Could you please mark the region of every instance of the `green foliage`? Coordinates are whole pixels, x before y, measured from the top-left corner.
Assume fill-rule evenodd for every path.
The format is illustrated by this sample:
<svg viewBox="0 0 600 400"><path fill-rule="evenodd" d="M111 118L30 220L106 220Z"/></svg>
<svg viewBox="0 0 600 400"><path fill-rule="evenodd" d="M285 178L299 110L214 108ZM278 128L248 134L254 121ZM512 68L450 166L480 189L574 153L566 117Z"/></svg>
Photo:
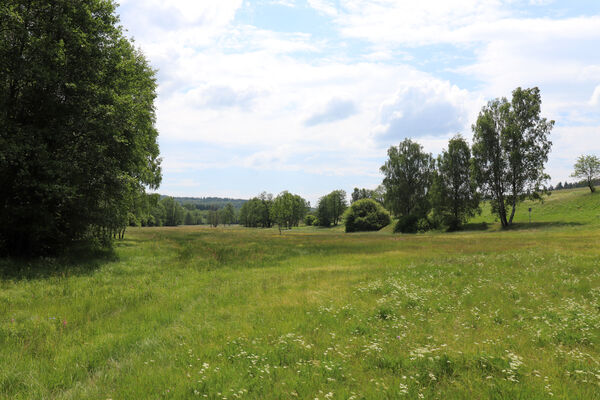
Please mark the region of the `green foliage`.
<svg viewBox="0 0 600 400"><path fill-rule="evenodd" d="M185 207L191 210L194 209L205 211L217 209L221 209L225 208L229 204L231 204L235 210L240 210L242 206L247 200L242 199L238 199L215 197L174 197L175 200L179 202Z"/></svg>
<svg viewBox="0 0 600 400"><path fill-rule="evenodd" d="M297 227L304 216L305 216L309 209L307 201L298 195L294 195L286 191L284 191L277 196L274 200L270 212L272 221L278 225L279 229L284 228L290 229L295 226Z"/></svg>
<svg viewBox="0 0 600 400"><path fill-rule="evenodd" d="M76 240L94 236L106 242L129 223L131 209L145 187L156 188L161 179L154 106L156 94L155 74L142 54L127 39L118 24L114 2L106 0L69 1L65 0L45 1L5 0L0 7L0 188L0 251L20 255L54 253Z"/></svg>
<svg viewBox="0 0 600 400"><path fill-rule="evenodd" d="M394 226L393 233L417 233L419 227L418 223L420 219L419 217L413 214L409 214L407 215L403 215L398 218L398 220Z"/></svg>
<svg viewBox="0 0 600 400"><path fill-rule="evenodd" d="M304 221L305 225L310 226L315 225L319 225L315 222L317 222L317 218L315 215L311 214L307 214L305 217Z"/></svg>
<svg viewBox="0 0 600 400"><path fill-rule="evenodd" d="M434 177L430 195L434 215L451 231L459 229L468 219L474 216L476 212L480 211L479 207L480 197L477 191L475 182L471 177L471 154L468 143L459 135L450 140L448 146L437 159L437 169Z"/></svg>
<svg viewBox="0 0 600 400"><path fill-rule="evenodd" d="M243 204L243 205L240 211L240 223L246 227L257 228L255 227L269 228L273 225L273 221L271 217L271 208L273 204L273 198L272 194L268 194L264 192L259 195L260 196L254 198Z"/></svg>
<svg viewBox="0 0 600 400"><path fill-rule="evenodd" d="M390 224L391 218L389 212L383 208L383 206L374 200L369 198L365 198L353 202L344 214L345 230L347 232L372 231L377 231Z"/></svg>
<svg viewBox="0 0 600 400"><path fill-rule="evenodd" d="M221 218L224 224L228 224L229 225L235 222L235 211L234 207L232 203L227 203L225 207L221 210L222 218Z"/></svg>
<svg viewBox="0 0 600 400"><path fill-rule="evenodd" d="M547 139L555 122L540 117L541 99L538 87L528 89L517 88L513 91L511 103L505 98L492 100L482 109L476 122L473 126L473 174L484 196L491 199L493 209L504 227L511 225L518 203L526 199L539 199L546 192L544 184L550 177L543 171L552 143ZM511 208L509 215L507 210Z"/></svg>
<svg viewBox="0 0 600 400"><path fill-rule="evenodd" d="M591 192L594 193L595 191L594 181L597 179L600 179L600 160L597 156L591 155L581 155L577 160L574 166L574 173L570 176L577 178L584 179Z"/></svg>
<svg viewBox="0 0 600 400"><path fill-rule="evenodd" d="M407 138L397 147L392 146L388 150L388 159L380 169L384 176L383 185L386 191L385 198L387 207L397 217L415 216L416 219L426 216L430 209L428 194L431 184L434 168L434 162L431 154L424 153L421 145ZM413 218L407 218L407 222Z"/></svg>
<svg viewBox="0 0 600 400"><path fill-rule="evenodd" d="M332 225L337 226L340 221L343 214L347 207L346 192L343 190L336 190L320 198L317 208L317 216L320 227L328 227Z"/></svg>
<svg viewBox="0 0 600 400"><path fill-rule="evenodd" d="M168 226L177 226L183 223L184 217L184 208L177 202L171 197L164 197L160 202L164 210L164 219L161 225Z"/></svg>
<svg viewBox="0 0 600 400"><path fill-rule="evenodd" d="M360 189L355 187L351 195L351 203L355 202L362 199L372 199L383 205L385 198L385 189L383 185L379 185L376 189L373 190L364 188Z"/></svg>

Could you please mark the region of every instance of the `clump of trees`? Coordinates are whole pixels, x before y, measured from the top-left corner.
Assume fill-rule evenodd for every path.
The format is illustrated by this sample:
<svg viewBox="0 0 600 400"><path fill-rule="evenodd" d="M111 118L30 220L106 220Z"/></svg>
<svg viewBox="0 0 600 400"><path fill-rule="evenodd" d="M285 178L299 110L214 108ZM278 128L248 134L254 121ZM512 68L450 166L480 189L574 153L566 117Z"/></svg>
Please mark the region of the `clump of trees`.
<svg viewBox="0 0 600 400"><path fill-rule="evenodd" d="M372 190L372 189L361 188L361 189L355 187L351 195L351 203L355 202L362 199L371 199L376 201L381 204L383 204L385 200L385 189L383 185L379 185L376 189Z"/></svg>
<svg viewBox="0 0 600 400"><path fill-rule="evenodd" d="M306 215L310 207L309 203L300 196L284 191L274 198L273 195L265 192L245 203L240 210L240 223L245 226L255 228L259 227L264 228L270 228L276 223L280 229L290 229L293 227L297 227Z"/></svg>
<svg viewBox="0 0 600 400"><path fill-rule="evenodd" d="M430 154L425 153L419 144L407 139L388 150L388 159L381 169L384 176L385 204L398 219L394 231L415 232L444 224L449 230L457 229L479 210L479 203L482 197L490 201L492 208L504 227L512 225L517 205L525 199L540 199L548 192L545 184L550 177L543 171L551 146L549 138L554 122L541 117L541 98L538 88L523 89L518 88L513 91L511 102L504 98L491 100L482 110L473 128L473 143L472 150L460 135L450 140L448 148L435 161Z"/></svg>
<svg viewBox="0 0 600 400"><path fill-rule="evenodd" d="M273 223L271 216L271 209L273 202L273 195L263 192L258 196L251 199L243 205L240 211L240 223L246 227L257 228L257 227L266 228L272 227Z"/></svg>
<svg viewBox="0 0 600 400"><path fill-rule="evenodd" d="M389 213L381 204L370 198L365 198L353 202L344 214L345 230L347 232L372 231L377 231L390 224L391 218Z"/></svg>
<svg viewBox="0 0 600 400"><path fill-rule="evenodd" d="M343 214L347 207L346 191L342 190L335 190L327 195L320 198L317 207L316 215L319 226L325 227L329 227L332 225L337 226L341 220Z"/></svg>
<svg viewBox="0 0 600 400"><path fill-rule="evenodd" d="M284 191L277 196L273 201L270 211L272 221L277 224L280 232L281 233L282 228L287 229L298 226L300 222L306 215L310 207L307 201L298 195L292 194L286 191Z"/></svg>
<svg viewBox="0 0 600 400"><path fill-rule="evenodd" d="M115 13L116 4L109 0L32 2L23 0L6 0L0 8L0 188L0 253L27 255L55 253L77 240L92 238L106 244L117 235L122 236L130 215L147 188L156 189L161 181L161 174L154 106L156 95L155 73L144 56L125 36Z"/></svg>
<svg viewBox="0 0 600 400"><path fill-rule="evenodd" d="M583 179L586 185L593 194L596 190L594 185L595 181L600 179L600 160L597 156L591 155L581 155L577 160L574 166L574 171L571 176L576 178Z"/></svg>

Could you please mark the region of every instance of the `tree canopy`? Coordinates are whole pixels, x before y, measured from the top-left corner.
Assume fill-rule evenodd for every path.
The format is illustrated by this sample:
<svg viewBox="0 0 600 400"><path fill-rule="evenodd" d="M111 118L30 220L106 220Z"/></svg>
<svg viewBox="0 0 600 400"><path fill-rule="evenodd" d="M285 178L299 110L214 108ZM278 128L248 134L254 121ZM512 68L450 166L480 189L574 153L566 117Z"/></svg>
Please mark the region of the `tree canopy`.
<svg viewBox="0 0 600 400"><path fill-rule="evenodd" d="M127 216L136 199L147 187L156 188L161 180L160 164L154 106L156 94L155 74L145 58L124 35L115 12L116 4L109 0L67 1L5 0L0 7L0 188L0 250L14 254L39 254L55 252L72 241L92 235L104 239L110 238L114 232L127 224Z"/></svg>
<svg viewBox="0 0 600 400"><path fill-rule="evenodd" d="M308 202L300 196L292 194L286 191L284 191L277 196L274 200L271 209L271 219L278 225L280 232L282 228L290 229L295 226L298 226L300 221L303 219L309 209Z"/></svg>
<svg viewBox="0 0 600 400"><path fill-rule="evenodd" d="M343 190L335 190L327 195L320 198L317 207L317 219L320 226L327 227L332 225L337 226L340 221L343 214L347 207L346 192Z"/></svg>
<svg viewBox="0 0 600 400"><path fill-rule="evenodd" d="M545 191L544 183L550 178L543 170L552 144L548 138L555 122L541 117L541 97L538 87L527 89L515 88L510 102L505 98L491 100L481 111L476 122L473 126L473 174L483 194L491 200L492 209L498 216L504 228L512 224L517 204L525 199L539 199Z"/></svg>
<svg viewBox="0 0 600 400"><path fill-rule="evenodd" d="M273 196L263 191L259 196L255 197L243 204L243 205L240 211L240 223L245 226L254 228L259 227L266 228L270 228L273 224L271 209L273 202Z"/></svg>
<svg viewBox="0 0 600 400"><path fill-rule="evenodd" d="M468 143L458 134L449 141L447 150L443 150L436 162L437 168L434 177L431 192L431 200L434 213L449 230L456 230L479 210L480 197L475 183L471 176L471 153Z"/></svg>
<svg viewBox="0 0 600 400"><path fill-rule="evenodd" d="M385 199L387 207L395 216L409 216L422 217L426 216L430 208L428 194L431 184L432 176L435 165L431 154L425 153L421 145L407 138L397 146L393 146L388 149L388 159L380 169L384 176L383 185L386 191Z"/></svg>

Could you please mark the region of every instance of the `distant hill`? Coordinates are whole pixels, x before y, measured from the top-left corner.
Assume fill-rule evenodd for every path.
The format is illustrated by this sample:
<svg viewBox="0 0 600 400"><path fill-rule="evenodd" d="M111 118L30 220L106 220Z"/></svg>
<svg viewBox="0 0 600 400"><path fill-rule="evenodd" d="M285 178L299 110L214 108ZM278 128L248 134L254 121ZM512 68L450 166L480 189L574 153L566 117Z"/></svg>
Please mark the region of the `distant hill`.
<svg viewBox="0 0 600 400"><path fill-rule="evenodd" d="M240 209L244 203L249 200L243 199L222 198L218 197L204 197L200 198L192 197L174 197L174 199L182 205L190 204L195 206L195 208L199 210L203 210L220 209L225 207L229 202L233 205L235 209Z"/></svg>

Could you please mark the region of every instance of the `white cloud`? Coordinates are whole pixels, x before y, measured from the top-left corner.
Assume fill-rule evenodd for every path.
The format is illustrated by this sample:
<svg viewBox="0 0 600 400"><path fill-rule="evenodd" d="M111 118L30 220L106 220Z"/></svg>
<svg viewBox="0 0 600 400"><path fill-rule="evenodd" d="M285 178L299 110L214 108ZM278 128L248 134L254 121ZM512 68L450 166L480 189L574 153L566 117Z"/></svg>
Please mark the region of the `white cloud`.
<svg viewBox="0 0 600 400"><path fill-rule="evenodd" d="M596 106L600 105L600 85L597 85L590 99L589 104L592 106Z"/></svg>
<svg viewBox="0 0 600 400"><path fill-rule="evenodd" d="M444 136L461 131L468 125L469 110L467 106L470 102L468 92L443 81L429 79L425 81L416 81L402 87L393 97L382 104L380 112L380 123L375 130L376 138L380 141L396 143L407 137L415 138Z"/></svg>
<svg viewBox="0 0 600 400"><path fill-rule="evenodd" d="M305 121L305 126L313 126L325 123L333 122L345 119L357 113L358 111L354 101L347 99L333 98L325 105L307 119Z"/></svg>
<svg viewBox="0 0 600 400"><path fill-rule="evenodd" d="M459 131L470 138L470 125L487 98L509 95L516 86L540 86L544 103L543 115L557 120L555 151L551 159L551 174L568 177L564 172L583 140L598 143L600 91L600 15L561 19L541 18L522 18L511 8L518 0L441 0L414 2L389 0L307 0L308 4L329 20L340 36L318 39L306 32L282 33L235 21L241 7L255 8L267 3L299 8L302 3L291 0L268 0L250 5L239 0L167 1L151 0L122 0L123 22L159 72L158 125L161 140L206 144L224 150L212 159L178 150L165 150L165 170L187 170L230 167L349 176L376 177L386 147L406 137L418 138L427 151L438 152L446 145L448 137ZM476 81L468 91L444 77L419 70L422 56L412 50L424 45L443 45L437 54L452 58L454 47L474 56L446 72ZM348 38L368 41L367 51L358 50L355 58L347 57L343 49ZM569 129L569 123L587 128Z"/></svg>

